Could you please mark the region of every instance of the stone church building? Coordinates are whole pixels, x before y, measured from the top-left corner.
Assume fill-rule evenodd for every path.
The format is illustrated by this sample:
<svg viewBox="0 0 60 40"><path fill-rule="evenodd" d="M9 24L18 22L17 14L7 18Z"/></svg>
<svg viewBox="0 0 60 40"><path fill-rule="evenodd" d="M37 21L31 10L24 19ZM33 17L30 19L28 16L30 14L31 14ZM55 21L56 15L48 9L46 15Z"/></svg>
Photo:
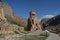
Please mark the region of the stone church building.
<svg viewBox="0 0 60 40"><path fill-rule="evenodd" d="M42 30L40 23L36 15L36 12L33 10L31 10L30 13L30 18L29 16L28 21L27 30L31 31Z"/></svg>

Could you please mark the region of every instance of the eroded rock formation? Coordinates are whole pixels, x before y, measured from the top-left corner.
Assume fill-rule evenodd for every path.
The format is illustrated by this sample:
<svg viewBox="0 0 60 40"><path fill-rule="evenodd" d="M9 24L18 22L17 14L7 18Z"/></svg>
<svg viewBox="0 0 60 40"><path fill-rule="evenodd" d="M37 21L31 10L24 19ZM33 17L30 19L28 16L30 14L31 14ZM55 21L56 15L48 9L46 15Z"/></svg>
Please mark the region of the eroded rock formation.
<svg viewBox="0 0 60 40"><path fill-rule="evenodd" d="M33 10L31 10L30 13L30 17L28 18L28 22L27 29L31 31L42 30L41 28L41 24L40 26L39 21L37 17L36 16L36 12Z"/></svg>
<svg viewBox="0 0 60 40"><path fill-rule="evenodd" d="M0 34L15 34L15 32L21 33L20 32L24 31L24 28L19 26L15 24L12 24L8 22L6 17L5 16L7 15L13 17L13 13L11 7L6 3L2 3L4 2L0 1Z"/></svg>

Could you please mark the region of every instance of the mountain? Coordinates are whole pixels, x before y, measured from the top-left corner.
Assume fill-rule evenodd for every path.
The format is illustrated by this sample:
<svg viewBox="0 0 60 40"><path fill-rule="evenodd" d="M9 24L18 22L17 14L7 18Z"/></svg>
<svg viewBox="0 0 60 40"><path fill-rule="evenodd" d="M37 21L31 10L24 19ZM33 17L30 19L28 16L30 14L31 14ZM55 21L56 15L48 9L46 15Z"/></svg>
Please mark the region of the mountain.
<svg viewBox="0 0 60 40"><path fill-rule="evenodd" d="M22 16L17 16L12 10L11 6L7 3L0 1L0 34L17 34L24 31L24 27L25 28L27 24L27 20L21 17Z"/></svg>
<svg viewBox="0 0 60 40"><path fill-rule="evenodd" d="M47 19L43 20L46 22L41 25L45 27L44 28L52 32L55 32L56 33L60 31L60 15L56 15L58 16L53 17L48 20ZM45 21L46 20L48 21ZM43 25L43 24L44 24L44 25Z"/></svg>
<svg viewBox="0 0 60 40"><path fill-rule="evenodd" d="M45 29L46 23L50 18L44 18L40 21L40 25L41 24L43 29Z"/></svg>
<svg viewBox="0 0 60 40"><path fill-rule="evenodd" d="M8 19L6 20L12 24L15 24L22 27L26 27L27 23L27 20L21 17L14 14L11 15L13 16L7 16L9 15L4 16Z"/></svg>
<svg viewBox="0 0 60 40"><path fill-rule="evenodd" d="M60 24L60 15L58 15L48 20L47 23L48 25L52 25L52 26Z"/></svg>
<svg viewBox="0 0 60 40"><path fill-rule="evenodd" d="M27 24L27 19L25 19L20 16L18 16L13 13L12 15L14 20L15 19L24 24Z"/></svg>
<svg viewBox="0 0 60 40"><path fill-rule="evenodd" d="M8 3L4 3L5 7L4 5L4 9L5 13L4 11L5 15L11 16L13 19L17 19L15 20L22 22L20 23L25 23L26 25L27 22L28 21L20 16L17 16L13 11L11 7Z"/></svg>
<svg viewBox="0 0 60 40"><path fill-rule="evenodd" d="M18 21L18 25L21 25L24 24L24 25L27 24L27 19L22 18L21 16L18 16L13 11L11 7L8 3L3 3L3 2L1 2L2 5L1 6L3 7L3 10L4 10L4 14L8 21L12 22L9 19L10 18L12 20L13 19L13 21ZM17 24L17 22L14 23ZM8 18L9 17L9 18Z"/></svg>

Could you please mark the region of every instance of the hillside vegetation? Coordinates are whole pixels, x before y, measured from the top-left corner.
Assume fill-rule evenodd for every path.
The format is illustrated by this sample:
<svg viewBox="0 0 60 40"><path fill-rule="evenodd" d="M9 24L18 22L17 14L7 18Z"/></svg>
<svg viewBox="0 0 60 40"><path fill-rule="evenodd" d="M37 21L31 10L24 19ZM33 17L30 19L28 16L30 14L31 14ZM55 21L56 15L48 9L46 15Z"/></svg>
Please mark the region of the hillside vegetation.
<svg viewBox="0 0 60 40"><path fill-rule="evenodd" d="M42 21L40 22L43 24L41 24L43 27L45 29L50 30L48 31L56 33L60 32L60 15L58 15L49 19L45 19ZM46 20L48 21L45 21Z"/></svg>
<svg viewBox="0 0 60 40"><path fill-rule="evenodd" d="M26 24L21 22L17 20L12 18L12 17L7 15L6 17L8 22L12 24L18 25L18 26L22 27L26 27Z"/></svg>

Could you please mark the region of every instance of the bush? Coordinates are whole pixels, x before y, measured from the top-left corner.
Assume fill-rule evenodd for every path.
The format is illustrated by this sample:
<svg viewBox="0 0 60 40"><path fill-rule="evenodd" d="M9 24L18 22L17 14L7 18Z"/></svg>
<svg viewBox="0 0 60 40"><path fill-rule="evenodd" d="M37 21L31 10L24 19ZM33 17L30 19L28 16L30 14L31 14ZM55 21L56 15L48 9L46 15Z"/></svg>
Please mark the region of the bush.
<svg viewBox="0 0 60 40"><path fill-rule="evenodd" d="M0 38L4 38L4 35L2 34L0 34Z"/></svg>
<svg viewBox="0 0 60 40"><path fill-rule="evenodd" d="M49 33L48 32L44 32L40 34L40 36L44 36L48 37L49 35Z"/></svg>
<svg viewBox="0 0 60 40"><path fill-rule="evenodd" d="M19 32L15 31L14 30L15 34L19 34Z"/></svg>
<svg viewBox="0 0 60 40"><path fill-rule="evenodd" d="M20 22L10 16L7 15L6 17L8 22L12 23L10 24L15 24L22 27L26 27L26 24Z"/></svg>
<svg viewBox="0 0 60 40"><path fill-rule="evenodd" d="M60 31L60 24L52 26L47 26L46 29L53 33L58 33L56 32Z"/></svg>

